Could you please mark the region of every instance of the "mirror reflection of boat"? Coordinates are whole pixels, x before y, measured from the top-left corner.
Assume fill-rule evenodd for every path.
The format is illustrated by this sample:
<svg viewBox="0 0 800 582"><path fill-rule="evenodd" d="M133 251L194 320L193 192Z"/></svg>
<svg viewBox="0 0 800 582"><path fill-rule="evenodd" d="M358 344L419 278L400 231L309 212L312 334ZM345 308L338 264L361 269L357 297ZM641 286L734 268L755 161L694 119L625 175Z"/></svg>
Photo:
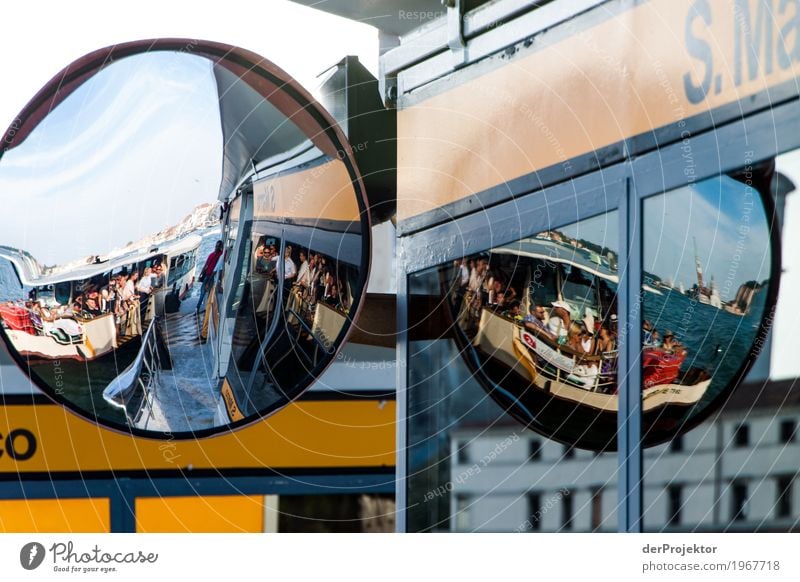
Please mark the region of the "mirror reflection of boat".
<svg viewBox="0 0 800 582"><path fill-rule="evenodd" d="M176 240L123 249L109 257L91 257L82 264L66 265L54 270L43 269L21 253L5 248L0 253L14 265L23 289L28 289L28 300L7 301L0 305L0 314L8 336L19 353L33 366L52 360L93 361L110 353L142 335L142 328L163 312L166 295L173 291L185 294L193 282L195 262L201 239L198 235L188 235ZM135 282L146 277L152 278L149 292L138 292ZM130 281L130 297L123 297L127 291L119 286L121 280Z"/></svg>
<svg viewBox="0 0 800 582"><path fill-rule="evenodd" d="M19 116L20 124L3 150L0 177L19 208L7 213L0 255L14 266L0 265L0 294L10 273L17 272L21 286L12 285L13 301L0 310L7 333L2 334L21 365L44 389L90 419L153 433L188 436L274 412L299 396L332 362L361 306L369 271L370 225L367 204L394 201L394 174L382 166L395 145L389 140L395 116L383 106L377 80L354 58L346 58L328 71L320 91L329 106L326 111L288 75L258 55L226 45L194 41L189 55L182 41L160 40L111 46L81 58L79 67L86 72L65 91L58 76L42 91L48 102L33 101ZM49 235L35 238L11 218L46 208L52 218ZM79 228L62 219L63 209L78 213L91 228ZM108 155L110 146L95 138L112 132L122 155ZM74 113L82 111L81 133L74 134ZM390 219L391 203L380 212ZM56 263L45 267L33 257Z"/></svg>
<svg viewBox="0 0 800 582"><path fill-rule="evenodd" d="M483 358L501 363L504 369L513 371L521 381L499 381L503 388L524 400L525 387L531 385L550 396L604 412L615 412L618 408L616 335L616 290L619 279L615 264L602 259L597 253L575 247L572 243L541 236L491 250L490 258L485 258L486 270L505 282L504 286L516 294L515 288L526 290L519 299L519 305L492 306L492 297L482 289L465 289L457 284L454 299L457 305L459 325ZM691 406L702 398L711 382L709 374L695 367L682 374L681 368L687 357L687 349L671 342L666 346L650 344L643 351L643 407L646 412L667 405ZM661 290L645 284L645 291L655 295L664 295ZM531 306L545 308L534 316Z"/></svg>

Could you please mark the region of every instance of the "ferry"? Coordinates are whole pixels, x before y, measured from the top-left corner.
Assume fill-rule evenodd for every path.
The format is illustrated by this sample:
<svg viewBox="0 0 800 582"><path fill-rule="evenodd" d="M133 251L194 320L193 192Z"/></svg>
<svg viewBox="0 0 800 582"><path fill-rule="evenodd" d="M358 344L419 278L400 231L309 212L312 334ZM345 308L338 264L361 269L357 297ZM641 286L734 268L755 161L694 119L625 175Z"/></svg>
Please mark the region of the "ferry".
<svg viewBox="0 0 800 582"><path fill-rule="evenodd" d="M165 296L170 293L184 296L194 282L194 269L201 236L190 234L174 240L157 241L122 249L105 257L95 256L53 269L44 268L23 253L6 248L0 250L0 255L13 264L22 289L27 289L28 300L8 301L0 305L0 317L7 335L19 354L33 366L51 360L70 360L88 362L101 358L142 334L142 328L164 311ZM159 286L153 288L152 293L137 299L136 308L121 314L110 309L99 296L99 291L120 275L131 276L134 272L139 277L155 266L160 267ZM98 294L96 309L86 309L83 299L90 291Z"/></svg>
<svg viewBox="0 0 800 582"><path fill-rule="evenodd" d="M483 302L469 291L456 301L459 325L483 360L502 364L502 370L510 370L524 382L518 386L531 386L553 397L605 412L617 412L619 405L617 390L617 351L576 350L566 343L566 330L561 340L544 325L526 324L522 316L532 304L540 305L548 311L554 306L568 309L572 322L580 322L591 334L593 347L601 328L605 328L612 337L616 330L616 292L619 276L608 261L595 259L590 252L547 238L537 237L491 250L492 269L502 271L504 265L513 265L512 283L528 290L521 299L521 313L514 315ZM700 401L711 383L710 374L697 368L681 371L688 354L685 347L676 345L671 349L651 345L645 347L642 357L643 373L643 410L647 412L667 405L690 406ZM645 292L662 294L657 289L645 287Z"/></svg>

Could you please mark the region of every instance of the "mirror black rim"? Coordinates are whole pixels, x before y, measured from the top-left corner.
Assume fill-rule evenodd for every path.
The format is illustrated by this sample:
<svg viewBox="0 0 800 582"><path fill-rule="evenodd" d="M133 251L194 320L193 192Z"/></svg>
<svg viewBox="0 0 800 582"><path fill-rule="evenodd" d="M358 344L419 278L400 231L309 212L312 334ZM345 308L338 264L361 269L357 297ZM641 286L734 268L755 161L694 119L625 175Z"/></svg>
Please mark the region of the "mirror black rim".
<svg viewBox="0 0 800 582"><path fill-rule="evenodd" d="M299 111L308 115L317 126L317 135L324 135L331 143L338 159L344 163L354 189L359 209L361 225L361 259L362 287L355 297L345 325L334 342L336 351L318 370L317 378L336 360L335 354L342 348L353 329L361 311L367 291L371 260L371 220L365 187L348 140L336 121L311 94L287 73L270 61L246 49L214 41L179 38L156 38L122 43L98 49L69 64L44 85L15 118L3 135L3 147L0 158L40 124L56 97L64 99L87 78L118 59L155 52L179 52L204 57L216 63L228 62L271 83L291 99ZM164 432L141 429L134 426L101 418L60 395L32 370L25 359L12 347L10 339L0 325L0 334L6 351L24 375L51 400L82 419L118 433L156 440L194 440L229 433L266 419L302 397L317 379L309 374L302 386L293 397L281 400L262 411L258 411L242 419L214 427L188 431Z"/></svg>

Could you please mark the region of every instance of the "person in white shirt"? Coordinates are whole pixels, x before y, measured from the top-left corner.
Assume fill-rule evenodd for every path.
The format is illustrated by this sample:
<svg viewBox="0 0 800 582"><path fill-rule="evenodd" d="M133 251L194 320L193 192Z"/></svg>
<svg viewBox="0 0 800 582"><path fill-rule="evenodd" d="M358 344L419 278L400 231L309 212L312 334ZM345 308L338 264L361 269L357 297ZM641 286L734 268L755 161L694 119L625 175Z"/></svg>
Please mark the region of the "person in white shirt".
<svg viewBox="0 0 800 582"><path fill-rule="evenodd" d="M569 328L571 323L570 308L566 302L560 301L554 301L551 305L553 306L548 323L548 330L557 339L559 344L566 343Z"/></svg>
<svg viewBox="0 0 800 582"><path fill-rule="evenodd" d="M134 270L127 279L122 292L122 299L125 301L130 301L136 294L136 288L138 276L138 272Z"/></svg>
<svg viewBox="0 0 800 582"><path fill-rule="evenodd" d="M285 250L284 261L284 281L287 283L293 283L297 275L297 269L295 263L291 258L292 246L287 246ZM278 262L279 258L277 255L272 259L274 262Z"/></svg>
<svg viewBox="0 0 800 582"><path fill-rule="evenodd" d="M308 279L310 275L310 270L311 268L305 252L301 251L300 254L300 260L301 264L300 268L298 272L297 279L298 284L307 287L309 283Z"/></svg>
<svg viewBox="0 0 800 582"><path fill-rule="evenodd" d="M137 286L137 290L140 294L144 294L149 295L152 291L152 280L153 276L152 272L152 268L148 267L144 271L143 275L139 282Z"/></svg>
<svg viewBox="0 0 800 582"><path fill-rule="evenodd" d="M468 268L466 258L462 258L460 264L459 268L460 280L460 286L465 287L469 284L470 280L470 272Z"/></svg>

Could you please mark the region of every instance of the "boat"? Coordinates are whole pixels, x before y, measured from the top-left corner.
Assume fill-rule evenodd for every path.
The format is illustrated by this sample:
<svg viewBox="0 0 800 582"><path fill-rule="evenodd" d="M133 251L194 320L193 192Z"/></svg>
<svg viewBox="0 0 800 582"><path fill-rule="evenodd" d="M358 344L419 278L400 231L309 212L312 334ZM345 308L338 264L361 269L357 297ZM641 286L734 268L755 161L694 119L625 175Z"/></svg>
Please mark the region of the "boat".
<svg viewBox="0 0 800 582"><path fill-rule="evenodd" d="M541 394L603 412L617 412L619 405L617 372L618 354L615 350L600 353L585 353L574 349L543 326L528 324L519 316L512 316L490 305L476 306L476 294L459 292L452 295L459 324L467 339L480 355L480 361L500 364L502 371L497 374L506 390L525 400L526 386L534 386ZM493 272L502 270L505 263L514 266L510 284L529 290L521 299L526 311L530 304L568 306L572 321L583 321L593 334L602 327L609 329L616 325L615 290L619 280L618 273L607 264L599 265L567 244L550 239L536 238L492 249L489 254ZM667 406L690 406L700 401L711 383L711 375L697 368L681 369L689 353L681 346L669 349L651 345L642 350L643 408L646 413ZM521 382L508 382L508 370L512 371Z"/></svg>
<svg viewBox="0 0 800 582"><path fill-rule="evenodd" d="M0 316L7 335L20 355L34 366L48 360L71 360L89 362L109 354L129 341L142 335L141 326L153 320L158 313L163 313L165 296L172 291L184 295L192 285L197 252L202 238L196 234L190 234L175 240L132 245L107 257L91 257L82 262L69 264L58 268L44 268L21 253L3 249L0 254L14 265L23 289L27 289L28 300L0 304ZM137 312L127 314L131 321L118 321L118 317L107 309L99 309L93 314L72 308L74 301L88 289L95 289L120 273L140 273L155 264L163 265L164 283L139 304Z"/></svg>
<svg viewBox="0 0 800 582"><path fill-rule="evenodd" d="M694 255L697 282L692 288L686 291L686 295L692 299L703 305L708 305L717 309L722 309L723 305L719 294L719 290L714 283L713 274L709 286L705 285L702 266L697 249L696 238L693 237Z"/></svg>

